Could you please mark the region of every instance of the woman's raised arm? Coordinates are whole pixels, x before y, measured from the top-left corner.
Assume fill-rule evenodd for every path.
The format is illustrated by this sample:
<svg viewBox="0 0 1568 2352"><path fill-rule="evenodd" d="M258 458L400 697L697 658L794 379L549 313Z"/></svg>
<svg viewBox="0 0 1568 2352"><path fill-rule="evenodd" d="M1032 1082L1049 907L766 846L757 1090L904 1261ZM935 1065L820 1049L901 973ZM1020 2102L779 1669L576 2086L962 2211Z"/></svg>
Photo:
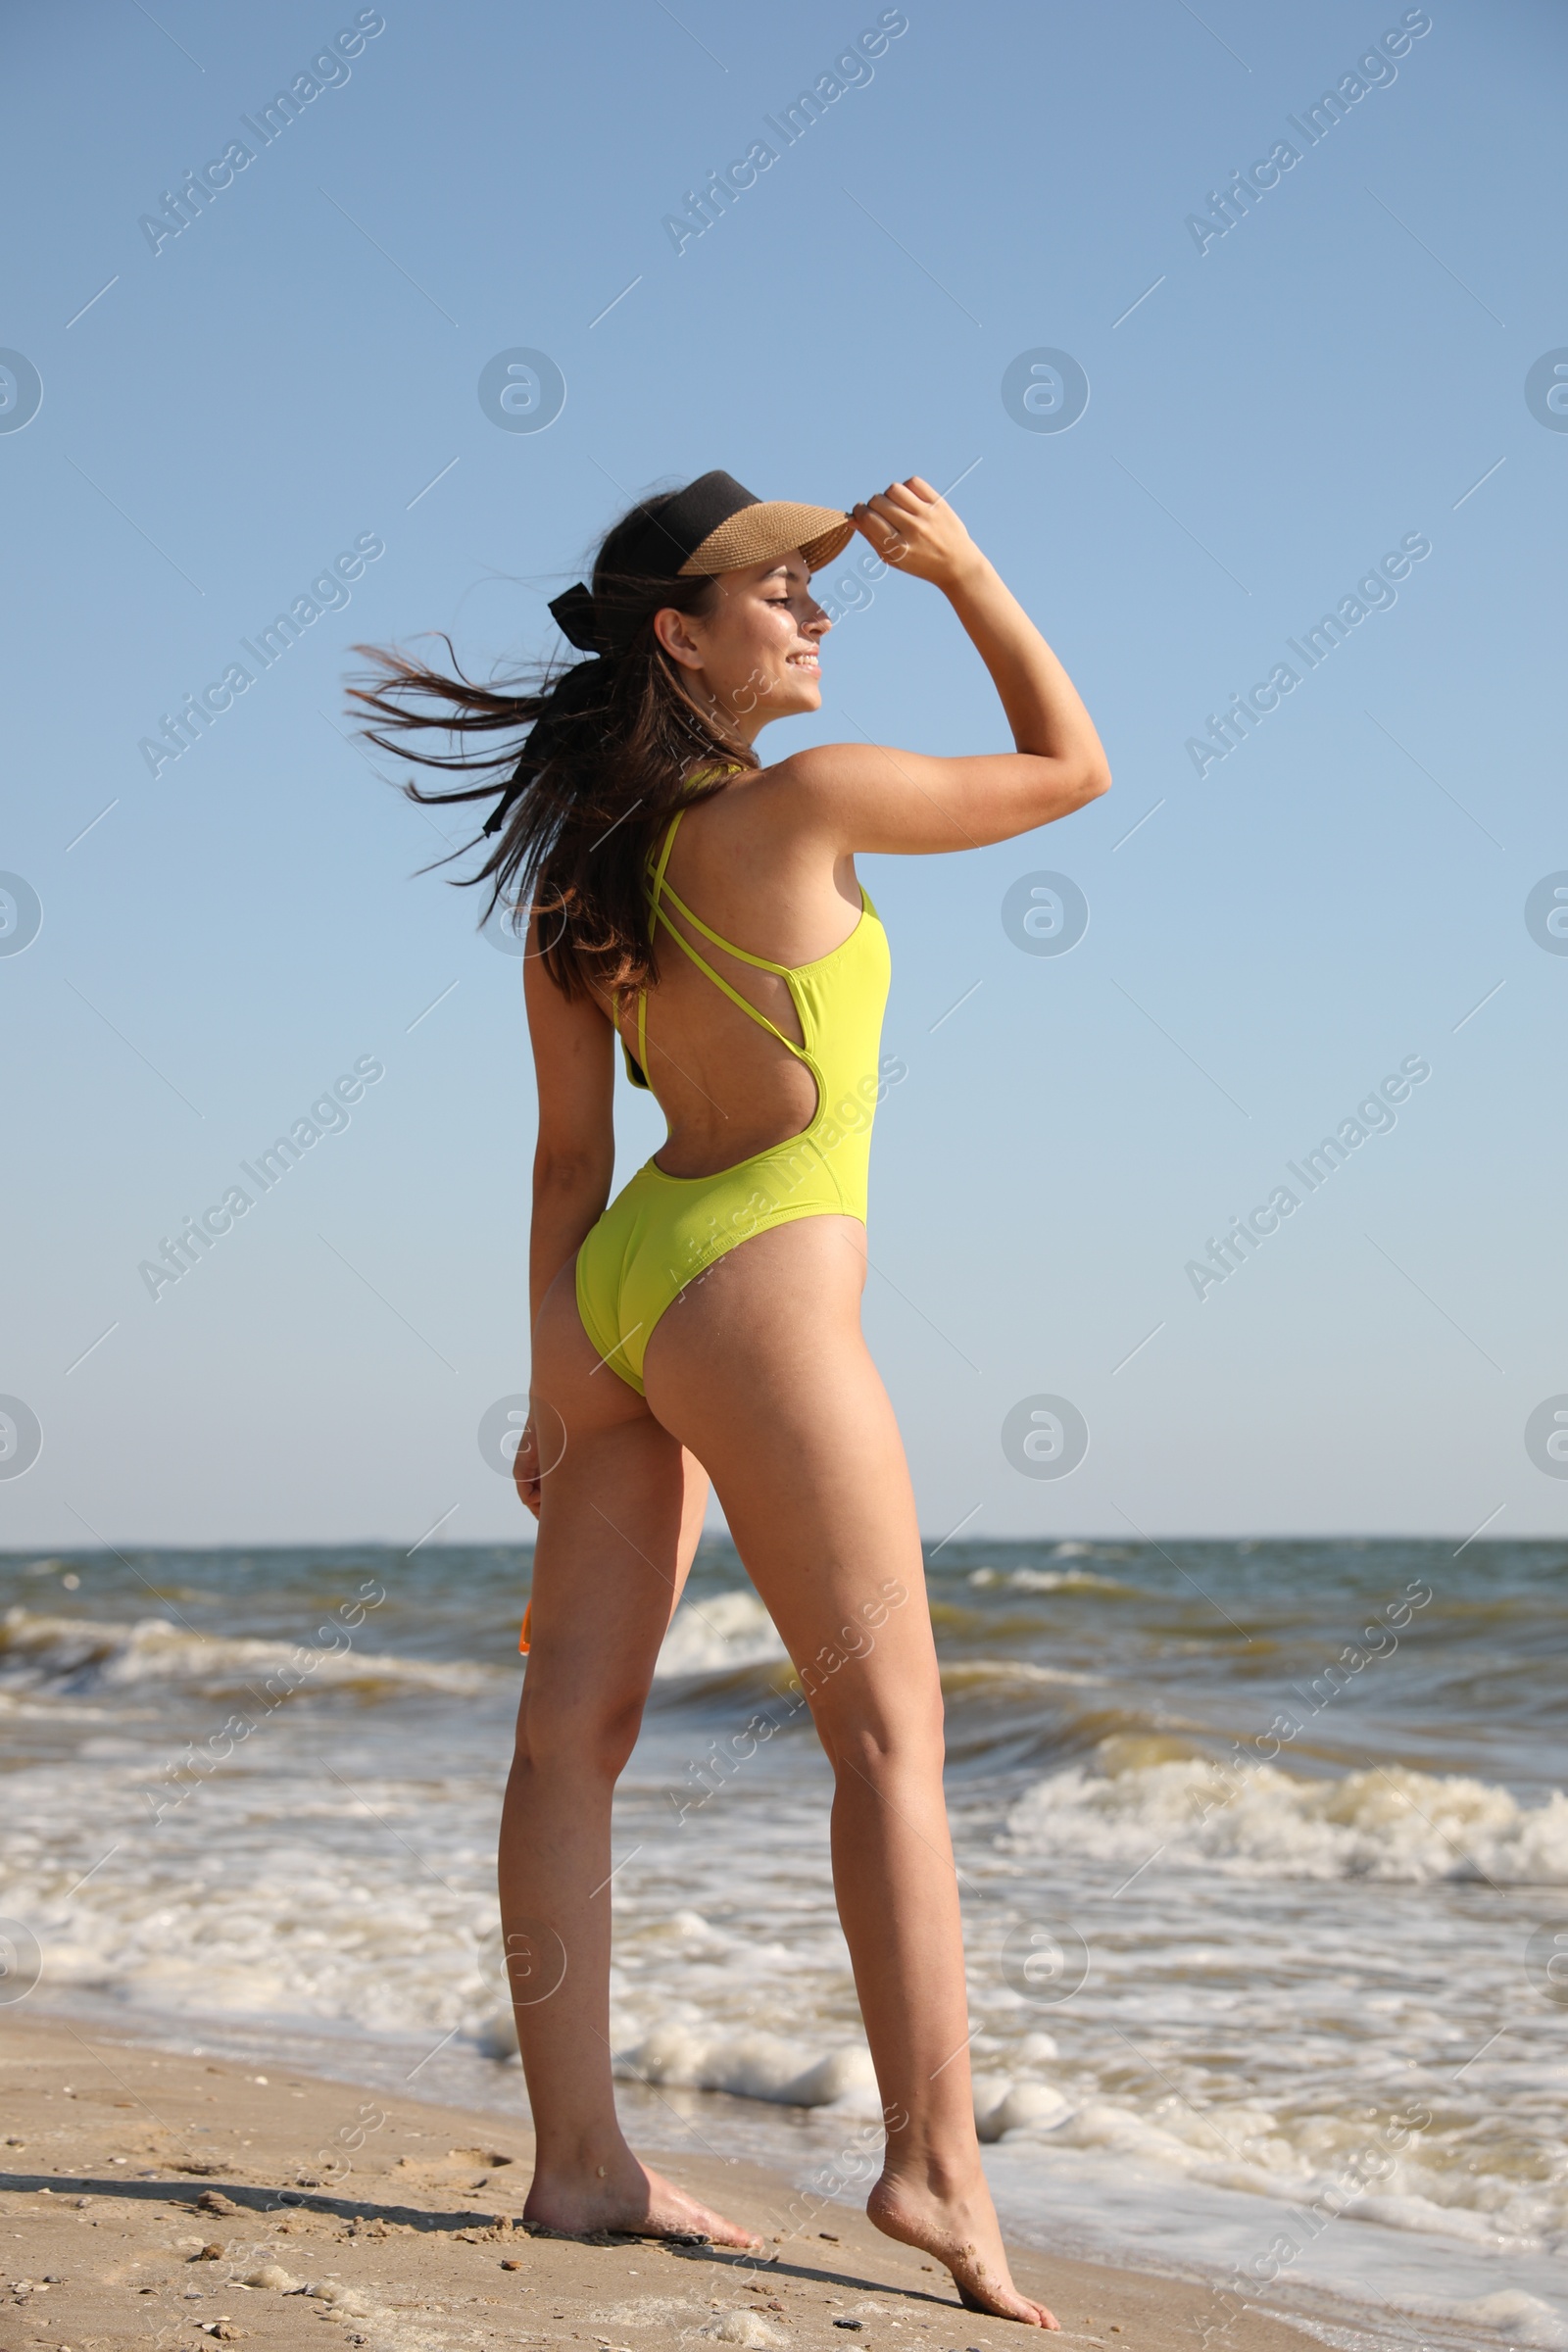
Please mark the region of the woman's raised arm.
<svg viewBox="0 0 1568 2352"><path fill-rule="evenodd" d="M917 475L854 510L858 527L889 564L942 590L992 676L1015 741L1013 754L946 759L866 745L818 746L782 763L781 775L802 812L809 808L844 850L921 854L948 852L1007 839L1069 813L1109 789L1109 768L1095 726L1061 662L953 511L928 483Z"/></svg>

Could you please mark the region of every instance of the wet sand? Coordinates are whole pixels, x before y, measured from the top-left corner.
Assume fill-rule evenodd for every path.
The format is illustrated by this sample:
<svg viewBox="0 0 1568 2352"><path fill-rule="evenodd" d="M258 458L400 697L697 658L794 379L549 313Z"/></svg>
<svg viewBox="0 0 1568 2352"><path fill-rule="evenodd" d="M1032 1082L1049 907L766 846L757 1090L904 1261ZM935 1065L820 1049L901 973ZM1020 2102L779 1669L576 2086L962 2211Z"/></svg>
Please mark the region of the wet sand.
<svg viewBox="0 0 1568 2352"><path fill-rule="evenodd" d="M274 2067L261 2071L170 2052L18 2010L0 2022L0 2352L115 2352L240 2340L265 2348L344 2343L377 2352L446 2352L450 2346L584 2346L595 2352L705 2352L708 2343L788 2352L1002 2351L1034 2333L962 2311L946 2274L878 2234L858 2211L795 2190L785 2178L747 2163L638 2152L765 2239L759 2256L623 2238L590 2243L531 2234L519 2221L532 2166L528 2129ZM1121 2352L1304 2352L1312 2339L1281 2321L1200 2285L1020 2249L1012 2258L1017 2284L1055 2310L1063 2343Z"/></svg>

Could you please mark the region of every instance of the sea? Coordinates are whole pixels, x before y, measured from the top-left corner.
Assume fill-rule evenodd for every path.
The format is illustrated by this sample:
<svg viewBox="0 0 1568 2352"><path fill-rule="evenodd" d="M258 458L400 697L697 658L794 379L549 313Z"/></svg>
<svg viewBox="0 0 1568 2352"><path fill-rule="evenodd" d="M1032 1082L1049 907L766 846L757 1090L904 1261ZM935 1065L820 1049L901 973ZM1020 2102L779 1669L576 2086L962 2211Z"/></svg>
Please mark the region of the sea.
<svg viewBox="0 0 1568 2352"><path fill-rule="evenodd" d="M1288 2315L1342 2352L1391 2345L1568 2347L1568 1728L1564 1712L1568 1543L982 1541L929 1545L928 1592L948 1708L948 1781L966 1925L976 2115L999 2210L1018 2240L1210 2282L1217 2329L1243 2302ZM522 1665L514 1644L531 1567L527 1548L428 1544L412 1555L380 1546L6 1554L0 1574L0 2001L214 2054L526 2116L494 1918L493 1847ZM827 1771L784 1652L727 1540L708 1538L669 1636L615 1814L613 2032L623 2114L637 2143L757 2159L785 2171L812 2209L861 2197L876 2168L878 2105L830 1888Z"/></svg>

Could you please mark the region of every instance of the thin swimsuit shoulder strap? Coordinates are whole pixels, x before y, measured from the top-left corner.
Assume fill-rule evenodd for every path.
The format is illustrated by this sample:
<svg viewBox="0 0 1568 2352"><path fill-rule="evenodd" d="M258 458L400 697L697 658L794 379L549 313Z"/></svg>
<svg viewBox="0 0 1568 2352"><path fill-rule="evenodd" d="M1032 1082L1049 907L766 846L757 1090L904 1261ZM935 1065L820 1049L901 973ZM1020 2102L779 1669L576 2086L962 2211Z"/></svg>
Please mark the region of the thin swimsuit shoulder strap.
<svg viewBox="0 0 1568 2352"><path fill-rule="evenodd" d="M679 807L674 812L663 839L653 879L650 895L649 936L652 943L657 934L659 898L665 885L665 871L676 832L685 809ZM647 1084L646 1007L647 1004L647 989L639 992L637 1009L638 1065Z"/></svg>
<svg viewBox="0 0 1568 2352"><path fill-rule="evenodd" d="M804 1051L711 966L665 912L662 901L666 895L680 913L710 943L747 963L788 979L788 968L734 947L697 917L666 880L666 868L674 837L685 810L677 809L666 832L650 889L650 938L654 936L660 923L704 975L756 1023L765 1029L799 1058L806 1058ZM647 990L639 995L638 1011L639 1061L646 1074L646 1017Z"/></svg>
<svg viewBox="0 0 1568 2352"><path fill-rule="evenodd" d="M756 968L763 969L781 977L788 977L790 967L760 956L737 947L710 928L681 898L672 885L666 881L662 885L662 893L683 916L702 936L727 954Z"/></svg>

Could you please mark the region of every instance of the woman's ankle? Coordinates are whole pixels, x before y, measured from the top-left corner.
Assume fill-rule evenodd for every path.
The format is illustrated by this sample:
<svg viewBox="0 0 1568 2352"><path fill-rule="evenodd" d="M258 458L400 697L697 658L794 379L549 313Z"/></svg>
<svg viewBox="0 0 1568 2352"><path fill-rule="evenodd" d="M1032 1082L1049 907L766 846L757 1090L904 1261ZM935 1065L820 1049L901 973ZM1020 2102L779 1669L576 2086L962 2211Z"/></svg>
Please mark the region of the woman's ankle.
<svg viewBox="0 0 1568 2352"><path fill-rule="evenodd" d="M913 2198L943 2206L958 2205L978 2192L989 2196L977 2141L968 2146L899 2145L891 2139L886 2146L882 2174L871 2195L892 2198Z"/></svg>
<svg viewBox="0 0 1568 2352"><path fill-rule="evenodd" d="M547 2132L537 2133L534 2163L534 2182L594 2187L641 2172L638 2161L614 2123L606 2128L554 2135Z"/></svg>

